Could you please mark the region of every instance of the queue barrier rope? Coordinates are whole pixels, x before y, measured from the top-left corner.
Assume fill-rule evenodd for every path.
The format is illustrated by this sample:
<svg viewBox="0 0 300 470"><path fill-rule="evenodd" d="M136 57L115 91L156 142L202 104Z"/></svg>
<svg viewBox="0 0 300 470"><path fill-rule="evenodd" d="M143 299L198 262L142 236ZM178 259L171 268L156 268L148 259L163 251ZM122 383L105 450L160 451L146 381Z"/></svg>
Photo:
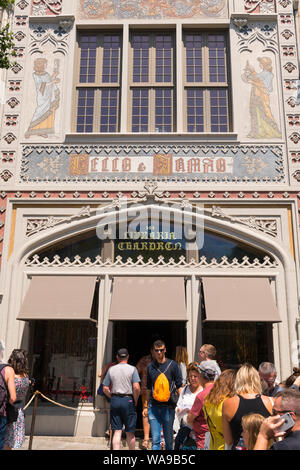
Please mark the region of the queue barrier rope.
<svg viewBox="0 0 300 470"><path fill-rule="evenodd" d="M64 408L76 411L81 411L82 407L80 408L76 408L67 406L56 402L43 394L38 390L36 390L28 402L23 408L23 410L26 410L34 399L34 405L32 417L30 436L28 450L32 450L32 444L34 432L36 414L37 412L37 404L39 395L43 397L43 398L56 405ZM101 411L101 409L99 408L95 408L94 411Z"/></svg>
<svg viewBox="0 0 300 470"><path fill-rule="evenodd" d="M39 390L36 390L29 401L23 408L23 410L26 410L29 406L35 397L35 396L40 395L45 399L54 404L61 407L76 411L78 411L78 408L70 407L59 403L42 394ZM93 409L96 411L102 411L100 410L102 409L98 408Z"/></svg>

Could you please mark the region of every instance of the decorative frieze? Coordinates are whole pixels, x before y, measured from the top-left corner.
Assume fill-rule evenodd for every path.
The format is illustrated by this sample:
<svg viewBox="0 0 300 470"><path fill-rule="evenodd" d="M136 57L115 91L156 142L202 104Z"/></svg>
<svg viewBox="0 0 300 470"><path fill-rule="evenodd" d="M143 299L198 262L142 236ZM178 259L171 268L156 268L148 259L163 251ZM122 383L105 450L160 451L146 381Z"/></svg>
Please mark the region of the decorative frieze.
<svg viewBox="0 0 300 470"><path fill-rule="evenodd" d="M45 181L70 183L75 182L83 184L100 181L108 182L129 181L133 182L150 181L156 181L209 182L255 182L266 181L279 182L284 179L283 150L281 145L178 145L101 145L79 146L60 145L36 146L24 146L20 175L23 182L41 182Z"/></svg>
<svg viewBox="0 0 300 470"><path fill-rule="evenodd" d="M39 268L69 268L76 267L80 268L89 267L97 267L102 268L115 267L122 268L135 267L168 268L172 267L183 268L223 268L227 269L234 268L278 268L277 260L273 260L267 256L260 260L256 258L252 261L246 256L239 260L235 258L231 261L224 255L219 262L217 259L207 260L206 256L201 256L199 263L193 259L188 262L184 256L179 256L179 261L175 261L172 257L165 260L164 256L159 256L157 262L152 259L144 260L143 256L138 256L136 262L129 258L124 262L121 256L117 256L114 261L108 258L104 260L100 256L96 256L94 260L88 258L82 259L79 255L74 257L74 261L67 258L62 259L56 254L51 262L47 257L40 260L39 255L35 255L25 261L26 267Z"/></svg>
<svg viewBox="0 0 300 470"><path fill-rule="evenodd" d="M223 18L228 15L228 9L227 0L204 0L200 1L186 0L174 0L171 2L163 2L159 0L107 0L104 2L97 0L79 0L79 15L81 19L100 20L106 20L110 19L125 20L131 19L148 20L181 19L190 19L207 17L216 18L220 17Z"/></svg>

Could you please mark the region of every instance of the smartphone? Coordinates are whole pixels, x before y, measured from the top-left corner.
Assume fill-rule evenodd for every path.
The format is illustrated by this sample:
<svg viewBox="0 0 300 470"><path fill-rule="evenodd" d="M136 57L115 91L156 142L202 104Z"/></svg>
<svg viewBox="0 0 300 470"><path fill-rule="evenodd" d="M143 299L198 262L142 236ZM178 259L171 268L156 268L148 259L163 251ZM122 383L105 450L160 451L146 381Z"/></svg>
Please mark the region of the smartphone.
<svg viewBox="0 0 300 470"><path fill-rule="evenodd" d="M276 430L276 434L278 432L284 432L290 429L294 426L295 423L290 413L285 413L280 417L282 421L282 419L284 419L284 423Z"/></svg>

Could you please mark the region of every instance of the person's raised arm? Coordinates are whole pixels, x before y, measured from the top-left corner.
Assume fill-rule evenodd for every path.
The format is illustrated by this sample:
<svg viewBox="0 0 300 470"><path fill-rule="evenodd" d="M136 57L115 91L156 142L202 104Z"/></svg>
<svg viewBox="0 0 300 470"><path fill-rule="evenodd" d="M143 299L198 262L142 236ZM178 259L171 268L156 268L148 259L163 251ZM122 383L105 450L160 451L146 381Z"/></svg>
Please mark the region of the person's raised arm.
<svg viewBox="0 0 300 470"><path fill-rule="evenodd" d="M275 437L280 437L285 435L285 433L280 433L276 432L279 427L284 423L284 419L281 419L281 416L270 416L263 421L261 425L259 433L253 450L267 450L269 445L269 440Z"/></svg>

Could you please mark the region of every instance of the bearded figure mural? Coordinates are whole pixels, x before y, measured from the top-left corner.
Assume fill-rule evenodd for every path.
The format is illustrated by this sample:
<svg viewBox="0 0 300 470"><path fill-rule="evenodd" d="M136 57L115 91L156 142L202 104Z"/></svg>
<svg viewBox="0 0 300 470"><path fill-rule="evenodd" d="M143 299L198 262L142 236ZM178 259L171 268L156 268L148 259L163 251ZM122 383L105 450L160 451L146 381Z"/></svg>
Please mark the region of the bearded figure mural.
<svg viewBox="0 0 300 470"><path fill-rule="evenodd" d="M36 108L33 116L25 136L27 138L33 135L37 135L46 138L51 134L55 133L54 125L55 121L55 113L59 106L60 100L60 92L56 84L60 82L59 76L59 60L54 60L54 69L51 76L47 71L47 59L43 58L39 58L34 61L34 70L33 77L36 89Z"/></svg>

